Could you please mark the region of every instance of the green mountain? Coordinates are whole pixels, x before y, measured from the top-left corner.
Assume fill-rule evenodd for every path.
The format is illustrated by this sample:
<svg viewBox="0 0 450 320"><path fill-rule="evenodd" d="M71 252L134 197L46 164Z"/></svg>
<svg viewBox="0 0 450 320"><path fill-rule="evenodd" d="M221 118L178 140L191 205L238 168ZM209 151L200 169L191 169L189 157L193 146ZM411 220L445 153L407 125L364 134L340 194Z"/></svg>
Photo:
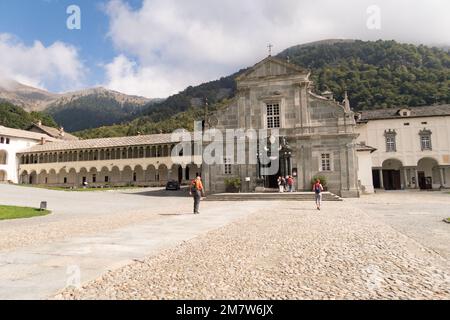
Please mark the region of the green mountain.
<svg viewBox="0 0 450 320"><path fill-rule="evenodd" d="M95 88L60 94L53 93L43 90L24 85L15 81L1 79L0 84L0 99L20 107L29 112L34 111L46 112L52 115L57 122L69 131L74 131L126 122L140 116L142 111L141 107L151 103L153 100L141 97L127 95L114 91L101 88Z"/></svg>
<svg viewBox="0 0 450 320"><path fill-rule="evenodd" d="M316 92L320 93L327 90L334 92L336 99L343 100L344 91L348 91L352 107L357 110L408 105L412 107L450 102L450 53L446 50L419 45L401 44L394 41L381 41L369 42L354 40L326 40L292 47L280 53L279 58L288 59L293 63L311 70ZM125 134L166 132L183 127L188 129L193 125L186 122L197 113L201 115L205 97L209 100L211 107L235 96L236 88L234 79L242 70L235 74L185 90L161 102L143 107L142 115L128 123L116 126L78 132L81 137L116 136ZM175 119L168 119L176 115Z"/></svg>
<svg viewBox="0 0 450 320"><path fill-rule="evenodd" d="M49 114L68 131L75 131L126 122L130 121L141 115L142 107L151 101L145 98L127 95L102 88L94 88L76 92L64 94L47 106L45 110Z"/></svg>
<svg viewBox="0 0 450 320"><path fill-rule="evenodd" d="M422 45L400 44L394 41L380 41L373 42L354 41L336 42L329 42L325 44L313 44L289 48L281 53L279 57L285 58L289 57L292 62L312 70L312 79L315 83L317 92L328 90L335 92L337 99L343 100L344 91L348 91L352 107L356 110L407 105L412 107L450 102L450 52L437 48L430 48Z"/></svg>
<svg viewBox="0 0 450 320"><path fill-rule="evenodd" d="M42 121L42 124L52 127L59 127L54 120L50 115L40 112L36 111L28 112L22 108L14 105L8 102L0 101L0 125L7 127L25 130L33 123L35 123L39 120Z"/></svg>

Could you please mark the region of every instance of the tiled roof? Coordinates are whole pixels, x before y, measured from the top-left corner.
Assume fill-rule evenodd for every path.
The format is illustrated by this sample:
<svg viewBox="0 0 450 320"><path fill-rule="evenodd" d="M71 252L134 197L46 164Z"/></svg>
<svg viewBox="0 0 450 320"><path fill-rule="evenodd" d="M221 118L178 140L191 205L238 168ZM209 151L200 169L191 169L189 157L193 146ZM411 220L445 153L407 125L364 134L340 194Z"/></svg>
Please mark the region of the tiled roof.
<svg viewBox="0 0 450 320"><path fill-rule="evenodd" d="M443 105L438 105L419 107L402 107L383 109L364 111L358 112L361 114L361 118L357 121L362 122L366 122L371 120L394 119L405 119L413 117L420 117L443 116L450 116L450 104ZM411 112L410 116L401 116L399 111L405 109L410 110Z"/></svg>
<svg viewBox="0 0 450 320"><path fill-rule="evenodd" d="M59 141L34 146L24 151L24 153L35 152L64 151L69 150L91 149L98 148L126 147L130 146L153 145L175 143L179 142L172 138L172 134L157 134L153 135L148 135L124 137L112 138L91 139L87 140Z"/></svg>
<svg viewBox="0 0 450 320"><path fill-rule="evenodd" d="M33 126L41 130L50 136L51 136L58 139L67 140L79 140L79 138L69 133L65 132L62 135L60 129L55 128L46 126L38 123L39 124L34 124L33 123L32 128Z"/></svg>
<svg viewBox="0 0 450 320"><path fill-rule="evenodd" d="M2 126L0 126L0 135L11 137L25 138L28 139L39 141L43 138L47 141L54 141L57 140L53 138L46 134L27 131L25 130L15 129Z"/></svg>

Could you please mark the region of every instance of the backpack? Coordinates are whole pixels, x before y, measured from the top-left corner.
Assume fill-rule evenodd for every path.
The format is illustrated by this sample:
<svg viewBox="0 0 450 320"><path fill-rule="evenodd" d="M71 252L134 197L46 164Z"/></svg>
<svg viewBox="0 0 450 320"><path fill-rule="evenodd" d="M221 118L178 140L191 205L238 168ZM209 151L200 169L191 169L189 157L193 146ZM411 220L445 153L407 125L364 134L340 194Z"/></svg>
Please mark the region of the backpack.
<svg viewBox="0 0 450 320"><path fill-rule="evenodd" d="M317 194L320 194L321 192L321 185L319 184L315 184L315 188L314 186L315 190L316 195Z"/></svg>
<svg viewBox="0 0 450 320"><path fill-rule="evenodd" d="M191 192L194 193L198 191L197 188L197 184L195 180L193 180L191 184Z"/></svg>

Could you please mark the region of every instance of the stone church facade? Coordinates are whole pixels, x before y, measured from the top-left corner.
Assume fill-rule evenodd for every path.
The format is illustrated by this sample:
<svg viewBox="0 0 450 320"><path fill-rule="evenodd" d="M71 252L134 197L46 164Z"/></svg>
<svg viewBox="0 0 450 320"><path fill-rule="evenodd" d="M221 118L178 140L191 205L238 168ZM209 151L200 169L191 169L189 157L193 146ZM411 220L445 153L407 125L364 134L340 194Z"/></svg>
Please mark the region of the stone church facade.
<svg viewBox="0 0 450 320"><path fill-rule="evenodd" d="M223 131L227 129L267 129L269 133L278 130L281 150L277 158L271 160L279 162L279 171L275 174L265 175L259 163L255 164L248 162L250 149L246 144L247 158L246 164L234 164L236 159L226 159L219 165L202 165L202 173L207 189L212 193L225 192L227 178L241 178L241 192L252 192L256 190L276 188L276 180L278 176L293 175L295 180L297 191L311 191L311 180L316 176L324 176L327 180L328 190L343 197L359 197L357 174L358 170L357 149L356 139L358 135L355 131L356 123L347 98L341 103L337 102L330 96L320 96L311 92L312 84L309 71L275 57L269 56L237 78L237 96L229 105L209 115L204 126L208 129L217 129ZM257 158L261 155L258 147ZM257 145L263 145L260 140Z"/></svg>

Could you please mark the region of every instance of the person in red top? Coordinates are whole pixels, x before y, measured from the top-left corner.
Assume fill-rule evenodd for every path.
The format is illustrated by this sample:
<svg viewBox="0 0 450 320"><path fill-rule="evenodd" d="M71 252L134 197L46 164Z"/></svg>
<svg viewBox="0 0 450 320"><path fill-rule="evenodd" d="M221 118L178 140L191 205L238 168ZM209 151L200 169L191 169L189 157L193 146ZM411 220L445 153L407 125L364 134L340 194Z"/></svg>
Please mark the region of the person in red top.
<svg viewBox="0 0 450 320"><path fill-rule="evenodd" d="M294 180L292 176L288 176L287 183L289 190L289 192L293 192L294 190L293 191L294 185Z"/></svg>
<svg viewBox="0 0 450 320"><path fill-rule="evenodd" d="M194 214L200 214L199 209L201 198L204 197L205 193L204 194L204 189L201 178L200 176L196 176L198 177L192 181L190 188L190 195L193 196L194 202Z"/></svg>
<svg viewBox="0 0 450 320"><path fill-rule="evenodd" d="M313 192L315 192L315 200L317 208L317 210L321 211L322 194L323 190L324 190L320 180L318 179L314 185L313 188Z"/></svg>

